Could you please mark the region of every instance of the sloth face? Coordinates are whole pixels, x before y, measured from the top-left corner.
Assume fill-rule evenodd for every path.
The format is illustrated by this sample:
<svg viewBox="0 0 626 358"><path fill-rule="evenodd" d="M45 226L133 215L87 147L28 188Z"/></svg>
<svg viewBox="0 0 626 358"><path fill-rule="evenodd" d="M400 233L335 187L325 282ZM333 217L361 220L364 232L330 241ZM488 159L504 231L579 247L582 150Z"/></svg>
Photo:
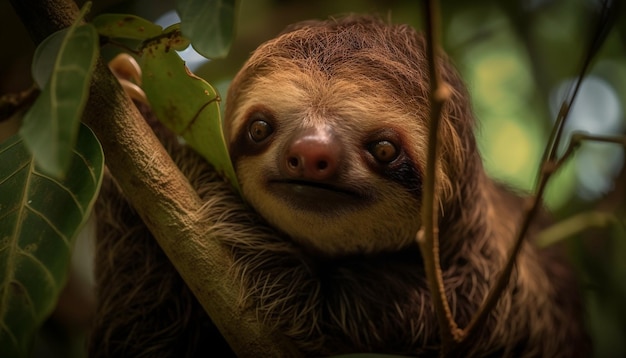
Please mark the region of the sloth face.
<svg viewBox="0 0 626 358"><path fill-rule="evenodd" d="M334 78L321 82L307 74L280 71L257 79L239 99L237 115L232 120L232 135L230 149L245 199L270 223L285 232L297 242L313 250L331 255L375 252L398 249L409 244L414 238L419 226L419 202L421 195L421 173L403 123L410 120L404 111L400 111L387 101L368 95L369 89L342 78Z"/></svg>
<svg viewBox="0 0 626 358"><path fill-rule="evenodd" d="M422 170L425 166L427 102L426 62L422 53L423 41L414 31L376 21L364 22L306 24L261 46L234 79L229 91L225 120L225 132L231 156L246 200L271 224L305 247L326 255L339 255L397 250L412 243L419 228L419 210L421 194ZM446 175L440 170L439 183L448 183Z"/></svg>

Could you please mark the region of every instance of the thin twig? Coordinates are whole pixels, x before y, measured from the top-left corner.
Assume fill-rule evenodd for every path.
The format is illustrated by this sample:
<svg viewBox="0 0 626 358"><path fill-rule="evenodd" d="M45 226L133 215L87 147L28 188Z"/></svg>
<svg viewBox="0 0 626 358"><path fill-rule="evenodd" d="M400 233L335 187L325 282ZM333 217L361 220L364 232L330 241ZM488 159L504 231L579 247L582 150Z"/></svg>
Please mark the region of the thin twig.
<svg viewBox="0 0 626 358"><path fill-rule="evenodd" d="M612 136L596 135L578 132L572 134L568 146L560 158L556 161L548 163L548 167L544 168L543 171L547 171L556 172L575 152L579 148L583 141L601 142L606 143L620 144L626 148L626 136Z"/></svg>
<svg viewBox="0 0 626 358"><path fill-rule="evenodd" d="M599 18L599 22L580 70L577 82L562 105L542 159L538 181L533 195L529 198L523 214L523 220L504 267L498 276L496 283L491 289L487 297L464 331L464 336L454 352L460 352L475 340L479 330L477 327L482 326L490 313L495 306L509 282L516 260L532 221L541 206L544 191L551 176L570 155L574 148L570 145L570 151L559 160L556 159L558 147L564 126L583 79L589 69L593 58L604 41L615 19L611 14L609 2L604 2L602 12Z"/></svg>
<svg viewBox="0 0 626 358"><path fill-rule="evenodd" d="M487 297L470 323L464 330L465 335L455 351L461 351L468 345L475 341L477 332L480 331L476 328L482 326L488 315L496 304L503 291L509 283L510 277L516 261L516 258L522 246L526 234L535 215L541 206L543 194L550 178L571 156L580 145L582 141L592 141L621 144L626 147L626 136L600 136L581 133L577 133L573 135L568 147L562 156L557 161L549 161L542 166L540 179L535 194L529 198L528 204L524 210L523 222L519 231L513 248L512 248L504 268L499 275L495 285L491 289Z"/></svg>
<svg viewBox="0 0 626 358"><path fill-rule="evenodd" d="M0 122L10 119L16 113L25 108L31 106L38 96L40 91L35 84L28 89L18 93L11 94L7 94L0 97Z"/></svg>
<svg viewBox="0 0 626 358"><path fill-rule="evenodd" d="M435 47L438 42L436 27L438 16L437 1L429 0L426 4L426 41L430 80L430 125L429 129L426 171L423 189L422 208L422 227L419 231L416 238L424 260L424 267L433 304L439 324L442 343L442 353L458 339L460 332L450 310L445 291L440 263L438 229L436 183L436 169L439 161L438 152L439 123L443 106L450 96L449 90L446 84L442 82L438 72Z"/></svg>
<svg viewBox="0 0 626 358"><path fill-rule="evenodd" d="M516 259L524 241L524 238L529 229L534 216L540 208L541 198L547 182L547 176L542 181L537 194L529 198L528 202L524 209L523 222L516 238L515 243L510 252L505 266L500 273L493 287L491 288L487 297L464 331L464 336L455 349L459 352L476 340L476 336L480 330L478 328L482 326L498 301L509 282L512 271L515 265Z"/></svg>
<svg viewBox="0 0 626 358"><path fill-rule="evenodd" d="M574 87L569 90L562 104L558 114L545 151L541 162L544 163L555 160L557 155L557 151L562 135L565 122L582 84L583 80L590 68L593 59L601 47L615 22L617 12L614 8L619 5L605 0L602 4L602 8L601 13L598 17L594 33L588 46L588 49L584 58Z"/></svg>

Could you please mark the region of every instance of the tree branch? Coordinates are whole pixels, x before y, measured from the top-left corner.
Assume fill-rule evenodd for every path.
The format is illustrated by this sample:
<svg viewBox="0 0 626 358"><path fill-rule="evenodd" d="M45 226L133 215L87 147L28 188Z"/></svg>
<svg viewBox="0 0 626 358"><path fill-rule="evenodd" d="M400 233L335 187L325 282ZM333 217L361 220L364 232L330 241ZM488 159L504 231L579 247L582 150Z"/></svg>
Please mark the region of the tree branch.
<svg viewBox="0 0 626 358"><path fill-rule="evenodd" d="M566 149L563 154L558 160L548 163L548 166L543 171L550 171L550 173L556 172L575 152L579 148L583 141L601 142L605 143L620 144L626 149L626 136L612 136L596 135L578 132L577 133L573 133Z"/></svg>
<svg viewBox="0 0 626 358"><path fill-rule="evenodd" d="M507 263L499 275L495 285L491 289L487 298L465 330L465 336L459 346L460 351L476 339L477 328L482 325L493 308L496 304L503 291L509 283L511 273L515 265L516 259L524 241L526 234L535 215L541 207L543 194L550 178L571 156L580 145L582 141L591 141L620 144L626 147L626 136L600 136L581 133L577 133L573 135L567 148L560 158L551 160L549 155L545 156L547 161L542 163L540 178L537 188L533 196L530 197L527 205L524 211L523 221L516 237L515 243L507 259Z"/></svg>
<svg viewBox="0 0 626 358"><path fill-rule="evenodd" d="M93 74L89 100L82 120L95 132L103 147L108 168L120 185L128 199L146 224L159 244L237 355L243 357L270 356L298 356L299 354L285 337L270 331L258 321L254 312L244 310L237 305L241 290L228 273L232 264L229 252L216 241L203 236L209 226L196 218L202 202L187 180L178 169L101 58ZM46 36L71 24L78 13L78 9L72 1L40 0L26 4L18 0L11 0L12 4L36 43L41 42Z"/></svg>
<svg viewBox="0 0 626 358"><path fill-rule="evenodd" d="M485 321L509 282L516 260L532 221L541 206L544 191L551 177L580 144L581 140L597 140L615 143L624 143L625 138L591 136L578 134L573 137L565 153L557 160L557 151L566 121L583 80L591 65L592 60L604 41L615 21L616 17L612 2L603 2L602 8L595 31L579 73L578 80L573 89L571 89L561 107L542 158L539 178L533 194L528 200L524 210L522 223L515 239L515 243L510 252L505 266L500 273L495 284L490 290L486 299L464 331L465 335L454 351L462 352L465 347L475 341L478 329Z"/></svg>
<svg viewBox="0 0 626 358"><path fill-rule="evenodd" d="M460 336L460 331L452 315L445 292L440 264L438 229L436 183L436 170L439 163L438 149L439 145L439 124L443 106L450 96L449 88L442 80L438 72L436 57L436 46L438 42L436 27L438 16L437 1L429 0L426 4L425 18L426 22L426 42L429 67L430 89L430 120L425 178L423 186L422 209L422 227L417 234L417 238L424 261L425 272L433 304L440 328L440 334L442 341L442 356L449 349Z"/></svg>

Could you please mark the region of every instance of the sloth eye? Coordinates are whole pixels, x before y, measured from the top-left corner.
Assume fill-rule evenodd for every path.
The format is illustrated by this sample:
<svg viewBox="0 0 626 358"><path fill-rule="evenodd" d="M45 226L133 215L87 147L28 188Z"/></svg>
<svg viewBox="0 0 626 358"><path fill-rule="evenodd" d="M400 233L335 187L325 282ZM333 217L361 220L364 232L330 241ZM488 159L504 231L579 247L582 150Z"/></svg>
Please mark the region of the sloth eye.
<svg viewBox="0 0 626 358"><path fill-rule="evenodd" d="M385 163L389 163L398 158L399 152L395 145L391 142L387 140L382 140L371 143L369 147L369 151L378 162Z"/></svg>
<svg viewBox="0 0 626 358"><path fill-rule="evenodd" d="M266 121L261 119L258 119L251 122L248 128L249 135L252 140L257 143L261 142L267 138L273 133L273 129L271 125Z"/></svg>

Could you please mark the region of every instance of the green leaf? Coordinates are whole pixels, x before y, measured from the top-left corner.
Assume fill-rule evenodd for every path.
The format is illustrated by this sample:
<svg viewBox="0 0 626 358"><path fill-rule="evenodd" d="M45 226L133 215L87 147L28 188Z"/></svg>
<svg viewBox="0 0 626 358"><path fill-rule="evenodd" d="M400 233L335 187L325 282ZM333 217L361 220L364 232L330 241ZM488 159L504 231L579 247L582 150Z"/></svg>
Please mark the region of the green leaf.
<svg viewBox="0 0 626 358"><path fill-rule="evenodd" d="M98 33L103 36L114 38L119 38L143 40L159 36L162 31L162 27L138 16L125 14L102 14L93 19L92 23L96 28Z"/></svg>
<svg viewBox="0 0 626 358"><path fill-rule="evenodd" d="M163 37L167 38L167 45L173 49L177 51L182 51L186 49L190 44L189 39L183 36L180 29L181 25L180 23L176 23L167 27L167 28L163 30ZM150 43L145 45L150 46ZM163 41L160 38L159 41Z"/></svg>
<svg viewBox="0 0 626 358"><path fill-rule="evenodd" d="M194 49L203 56L210 58L220 58L226 56L230 48L233 38L234 32L235 10L235 0L177 0L177 11L181 19L181 27L183 35L190 39Z"/></svg>
<svg viewBox="0 0 626 358"><path fill-rule="evenodd" d="M56 32L49 36L36 48L31 66L31 71L34 79L38 87L42 89L46 87L54 69L54 65L59 51L66 36L69 28L67 28Z"/></svg>
<svg viewBox="0 0 626 358"><path fill-rule="evenodd" d="M70 173L65 180L60 181L44 173L36 165L21 136L16 135L0 144L0 349L4 357L23 357L28 355L34 335L46 317L52 312L65 281L72 248L76 235L88 217L101 183L104 166L103 153L96 136L83 124L78 135L76 149L72 151Z"/></svg>
<svg viewBox="0 0 626 358"><path fill-rule="evenodd" d="M143 75L142 86L157 117L168 127L186 140L188 144L201 154L224 177L228 179L235 189L239 190L234 170L232 166L224 138L219 104L220 98L214 89L205 81L189 72L185 66L183 60L173 51L169 51L170 46L165 38L160 41L153 42L143 50L142 65Z"/></svg>
<svg viewBox="0 0 626 358"><path fill-rule="evenodd" d="M39 97L25 116L20 133L43 171L57 178L62 178L69 165L71 151L75 143L78 126L88 95L89 85L95 62L98 55L98 38L95 29L91 24L68 28L59 48L58 53L53 62L45 54L56 52L51 48L44 48L38 49L33 68L38 77L45 78L48 73L49 80L43 80L46 84ZM45 47L57 44L58 39L50 39L41 43Z"/></svg>

